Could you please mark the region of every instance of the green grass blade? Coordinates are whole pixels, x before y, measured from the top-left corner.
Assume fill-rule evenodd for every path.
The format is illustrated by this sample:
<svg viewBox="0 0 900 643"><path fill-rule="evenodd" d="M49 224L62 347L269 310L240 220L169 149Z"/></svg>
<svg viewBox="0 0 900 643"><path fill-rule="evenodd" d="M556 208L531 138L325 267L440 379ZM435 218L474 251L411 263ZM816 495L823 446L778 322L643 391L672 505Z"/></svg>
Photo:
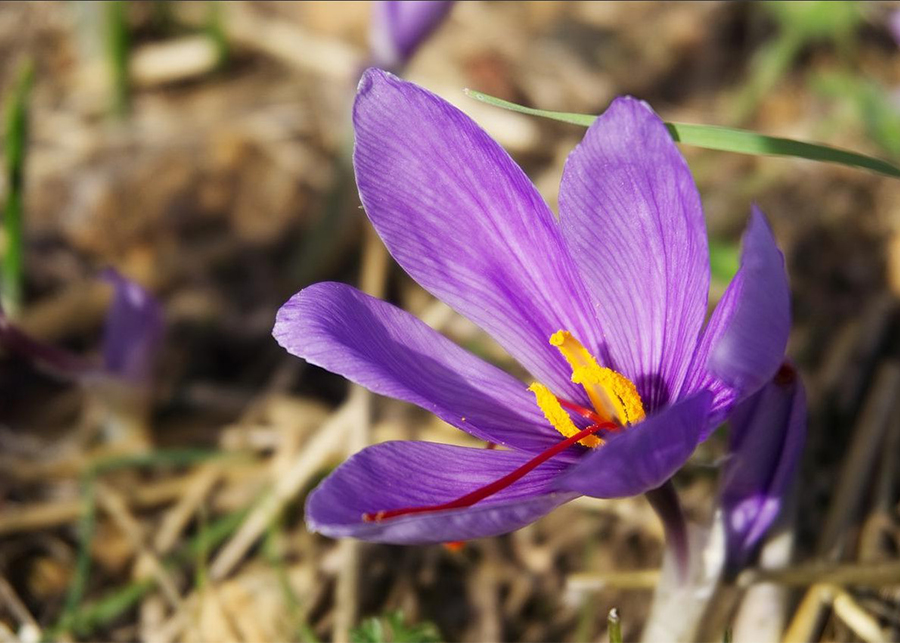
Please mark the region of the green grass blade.
<svg viewBox="0 0 900 643"><path fill-rule="evenodd" d="M130 108L131 89L129 76L130 36L127 14L127 2L123 0L112 0L105 4L106 37L107 53L113 88L113 109L115 114L120 117L126 116Z"/></svg>
<svg viewBox="0 0 900 643"><path fill-rule="evenodd" d="M15 317L21 306L22 300L23 262L23 208L24 174L28 140L28 100L34 77L34 67L30 60L22 64L16 87L7 100L5 118L5 139L4 156L7 190L3 211L3 244L0 293L4 308L8 314Z"/></svg>
<svg viewBox="0 0 900 643"><path fill-rule="evenodd" d="M187 466L221 458L240 458L246 455L241 453L199 448L177 448L173 449L162 449L134 455L112 456L96 462L87 473L92 476L99 475L126 468L161 466Z"/></svg>
<svg viewBox="0 0 900 643"><path fill-rule="evenodd" d="M207 14L205 28L206 33L215 47L217 59L217 68L222 69L227 65L231 56L230 46L224 24L223 9L219 2L211 1L207 3Z"/></svg>
<svg viewBox="0 0 900 643"><path fill-rule="evenodd" d="M694 124L666 123L675 141L709 149L756 155L766 155L785 156L830 163L868 170L892 177L900 177L900 169L885 161L850 151L812 143L777 137L767 136L744 130Z"/></svg>
<svg viewBox="0 0 900 643"><path fill-rule="evenodd" d="M754 155L785 156L831 163L868 170L900 179L900 169L883 160L853 152L823 145L764 135L745 130L715 126L677 123L666 123L674 141L685 144L715 150ZM556 112L525 107L475 91L467 90L469 96L482 102L513 111L587 127L595 120L597 116L564 112Z"/></svg>
<svg viewBox="0 0 900 643"><path fill-rule="evenodd" d="M43 633L42 641L49 641L55 639L57 634L73 629L79 613L81 602L86 591L90 573L91 563L91 546L96 526L96 491L93 479L89 478L82 483L82 492L83 512L78 527L78 548L73 577L68 587L62 613L57 626Z"/></svg>
<svg viewBox="0 0 900 643"><path fill-rule="evenodd" d="M481 102L512 111L529 115L541 117L572 124L588 127L596 120L596 116L590 115L566 112L558 112L531 108L498 98L489 95L475 90L465 89L464 92L470 97Z"/></svg>

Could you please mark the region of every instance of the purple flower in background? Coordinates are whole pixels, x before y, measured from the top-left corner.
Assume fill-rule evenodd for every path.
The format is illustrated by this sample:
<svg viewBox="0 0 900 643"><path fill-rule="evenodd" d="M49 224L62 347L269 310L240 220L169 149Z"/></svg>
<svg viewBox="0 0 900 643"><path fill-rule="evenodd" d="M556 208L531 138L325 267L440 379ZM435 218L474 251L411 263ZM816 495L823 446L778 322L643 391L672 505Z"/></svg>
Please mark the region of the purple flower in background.
<svg viewBox="0 0 900 643"><path fill-rule="evenodd" d="M890 13L888 20L888 28L892 37L893 37L896 43L900 46L900 10L896 10Z"/></svg>
<svg viewBox="0 0 900 643"><path fill-rule="evenodd" d="M113 299L107 314L103 340L103 359L106 372L118 378L134 383L146 382L150 379L157 352L162 339L164 325L162 309L158 301L147 291L135 282L127 279L113 269L108 269L102 273L102 277L114 286Z"/></svg>
<svg viewBox="0 0 900 643"><path fill-rule="evenodd" d="M374 66L397 71L405 65L425 39L443 22L453 5L453 1L443 1L413 0L409 1L384 0L373 2L370 35L370 46Z"/></svg>
<svg viewBox="0 0 900 643"><path fill-rule="evenodd" d="M160 303L142 287L110 268L101 273L102 278L112 284L114 290L110 307L106 315L101 364L86 360L67 351L34 339L9 321L0 310L0 345L58 376L86 383L97 381L113 381L137 387L146 386L151 379L153 365L163 334L163 318Z"/></svg>
<svg viewBox="0 0 900 643"><path fill-rule="evenodd" d="M785 362L772 381L751 397L736 407L730 420L730 457L723 471L721 498L725 528L728 566L733 569L742 567L778 515L785 495L789 491L805 440L806 428L806 403L804 389L793 367Z"/></svg>
<svg viewBox="0 0 900 643"><path fill-rule="evenodd" d="M307 499L308 527L329 536L411 544L466 540L500 534L522 527L578 495L611 498L657 492L734 406L769 382L783 361L789 326L789 293L783 258L761 213L754 209L745 235L740 269L704 330L710 276L706 231L699 195L686 164L661 121L645 103L631 98L617 98L589 129L566 163L561 185L559 223L527 177L500 146L463 113L424 89L376 69L362 77L354 110L356 178L366 213L396 261L424 288L484 329L535 378L531 387L459 347L405 311L339 283L318 283L297 293L279 311L274 330L275 339L290 352L378 393L419 405L455 427L506 449L477 449L414 441L387 442L364 449L335 470Z"/></svg>

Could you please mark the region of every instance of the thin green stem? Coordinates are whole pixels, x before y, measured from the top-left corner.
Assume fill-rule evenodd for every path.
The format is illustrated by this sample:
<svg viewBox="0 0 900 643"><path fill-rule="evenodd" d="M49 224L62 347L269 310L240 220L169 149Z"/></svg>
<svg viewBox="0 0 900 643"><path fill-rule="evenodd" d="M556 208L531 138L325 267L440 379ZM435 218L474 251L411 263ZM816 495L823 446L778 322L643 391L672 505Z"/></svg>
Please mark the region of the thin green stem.
<svg viewBox="0 0 900 643"><path fill-rule="evenodd" d="M609 613L608 618L608 633L609 643L622 643L623 639L622 636L621 623L617 608L612 608Z"/></svg>

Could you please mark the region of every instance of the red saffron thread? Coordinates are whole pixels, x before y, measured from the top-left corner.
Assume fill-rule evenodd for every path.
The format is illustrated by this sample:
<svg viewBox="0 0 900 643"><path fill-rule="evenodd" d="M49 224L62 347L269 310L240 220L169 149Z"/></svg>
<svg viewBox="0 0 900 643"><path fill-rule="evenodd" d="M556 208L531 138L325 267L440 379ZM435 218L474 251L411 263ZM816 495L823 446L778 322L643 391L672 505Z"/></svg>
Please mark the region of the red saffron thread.
<svg viewBox="0 0 900 643"><path fill-rule="evenodd" d="M613 430L619 427L610 421L598 424L594 424L565 439L546 450L508 474L491 483L452 501L436 505L388 510L384 510L372 513L364 513L362 519L366 522L376 522L400 516L432 512L451 509L468 507L498 492L514 483L543 463L576 443L580 440L601 430Z"/></svg>
<svg viewBox="0 0 900 643"><path fill-rule="evenodd" d="M594 424L601 425L607 422L594 411L564 399L557 398L561 406L572 411L589 420Z"/></svg>

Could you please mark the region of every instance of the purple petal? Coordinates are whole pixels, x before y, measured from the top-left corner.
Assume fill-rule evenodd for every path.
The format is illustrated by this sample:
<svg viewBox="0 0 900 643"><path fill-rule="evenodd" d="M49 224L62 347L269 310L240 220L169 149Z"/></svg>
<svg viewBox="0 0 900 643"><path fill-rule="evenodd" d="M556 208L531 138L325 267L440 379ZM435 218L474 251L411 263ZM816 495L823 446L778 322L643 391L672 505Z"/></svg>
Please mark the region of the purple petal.
<svg viewBox="0 0 900 643"><path fill-rule="evenodd" d="M364 540L400 544L424 544L466 540L497 535L518 529L575 497L569 493L554 493L549 485L567 465L553 461L545 463L512 485L470 507L391 518L378 522L363 522L362 514L394 509L429 506L449 502L496 480L528 461L528 456L514 452L460 447L426 442L387 442L367 448L353 456L330 475L310 494L306 506L306 518L309 529L331 537L352 537Z"/></svg>
<svg viewBox="0 0 900 643"><path fill-rule="evenodd" d="M723 471L721 501L725 523L727 553L732 566L741 566L776 518L781 507L782 501L792 482L805 440L806 428L806 403L804 389L793 368L786 364L772 382L737 407L730 420L731 434L730 457Z"/></svg>
<svg viewBox="0 0 900 643"><path fill-rule="evenodd" d="M164 324L162 310L158 301L137 283L126 278L113 269L107 269L101 276L114 286L113 300L107 313L103 345L104 364L109 373L134 383L143 383L149 379L162 337Z"/></svg>
<svg viewBox="0 0 900 643"><path fill-rule="evenodd" d="M431 93L384 72L370 68L362 78L354 110L356 141L354 160L360 196L371 221L397 262L423 287L483 328L536 378L560 394L582 401L584 393L570 381L570 368L547 340L558 329L570 330L593 352L600 348L595 318L585 287L563 241L553 215L528 178L500 146L463 113Z"/></svg>
<svg viewBox="0 0 900 643"><path fill-rule="evenodd" d="M690 374L685 383L686 394L705 388L715 393L713 412L721 420L733 405L759 389L772 378L784 360L790 325L790 294L783 256L761 211L754 207L747 230L744 235L740 269L730 284L709 322L693 360Z"/></svg>
<svg viewBox="0 0 900 643"><path fill-rule="evenodd" d="M347 378L375 392L419 405L449 423L481 439L528 451L541 451L561 440L562 436L548 424L525 385L508 374L464 350L407 312L343 284L319 283L305 289L290 299L279 311L273 333L280 344L293 354ZM571 460L571 454L562 458Z"/></svg>
<svg viewBox="0 0 900 643"><path fill-rule="evenodd" d="M659 408L673 398L684 377L706 313L710 274L705 224L699 195L687 165L663 123L646 103L632 98L619 98L596 120L566 162L560 192L560 223L566 240L598 304L597 315L605 335L612 366L634 381L649 411Z"/></svg>
<svg viewBox="0 0 900 643"><path fill-rule="evenodd" d="M638 495L660 487L688 460L705 432L712 395L704 390L697 394L665 409L633 427L627 428L608 438L606 443L582 458L557 480L556 488L599 498L614 498Z"/></svg>
<svg viewBox="0 0 900 643"><path fill-rule="evenodd" d="M398 69L407 63L421 44L445 19L453 5L452 1L430 0L413 0L411 1L375 1L372 6L372 19L370 33L370 41L374 66L394 70Z"/></svg>

